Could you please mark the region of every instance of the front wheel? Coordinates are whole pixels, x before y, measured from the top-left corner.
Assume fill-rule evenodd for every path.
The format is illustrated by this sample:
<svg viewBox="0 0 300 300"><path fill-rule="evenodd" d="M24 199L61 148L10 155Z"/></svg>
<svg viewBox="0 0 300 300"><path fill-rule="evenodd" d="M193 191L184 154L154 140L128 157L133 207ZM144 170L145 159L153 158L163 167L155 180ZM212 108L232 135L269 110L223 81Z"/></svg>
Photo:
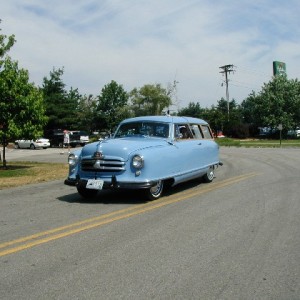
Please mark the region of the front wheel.
<svg viewBox="0 0 300 300"><path fill-rule="evenodd" d="M202 177L203 181L207 183L212 182L215 176L214 171L214 166L210 166L209 169L208 169L206 174Z"/></svg>
<svg viewBox="0 0 300 300"><path fill-rule="evenodd" d="M30 147L30 149L34 150L35 148L34 144L31 144Z"/></svg>
<svg viewBox="0 0 300 300"><path fill-rule="evenodd" d="M87 199L88 198L93 198L97 195L98 191L99 190L87 189L84 185L80 184L77 186L77 190L78 192L82 197Z"/></svg>
<svg viewBox="0 0 300 300"><path fill-rule="evenodd" d="M149 189L146 190L146 196L148 200L153 200L158 199L161 195L163 191L164 183L163 181L159 180L154 186Z"/></svg>

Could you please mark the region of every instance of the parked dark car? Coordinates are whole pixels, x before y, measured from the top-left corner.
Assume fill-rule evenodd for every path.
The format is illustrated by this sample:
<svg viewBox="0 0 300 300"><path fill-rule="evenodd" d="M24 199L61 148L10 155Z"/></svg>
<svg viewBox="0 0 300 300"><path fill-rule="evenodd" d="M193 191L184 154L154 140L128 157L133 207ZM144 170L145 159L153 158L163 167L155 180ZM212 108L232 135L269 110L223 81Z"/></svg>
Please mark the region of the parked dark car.
<svg viewBox="0 0 300 300"><path fill-rule="evenodd" d="M71 147L75 147L79 145L82 146L86 145L89 141L89 136L87 132L86 131L78 130L68 132L70 133L69 138L70 136L70 145Z"/></svg>
<svg viewBox="0 0 300 300"><path fill-rule="evenodd" d="M63 147L64 135L63 129L53 129L45 131L45 137L49 139L50 143L50 147Z"/></svg>
<svg viewBox="0 0 300 300"><path fill-rule="evenodd" d="M68 130L69 132L70 145L71 147L75 147L79 145L82 146L86 145L89 141L89 136L87 132L86 131L78 130ZM62 148L64 144L64 130L62 129L53 129L51 130L47 130L45 133L45 137L49 139L51 147L58 147Z"/></svg>

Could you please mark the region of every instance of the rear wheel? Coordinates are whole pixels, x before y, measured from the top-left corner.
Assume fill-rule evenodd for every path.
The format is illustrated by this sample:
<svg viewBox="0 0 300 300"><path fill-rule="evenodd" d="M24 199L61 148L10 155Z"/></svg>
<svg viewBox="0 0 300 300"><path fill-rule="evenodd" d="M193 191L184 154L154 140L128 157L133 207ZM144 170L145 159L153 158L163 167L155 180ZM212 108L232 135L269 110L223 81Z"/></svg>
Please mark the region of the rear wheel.
<svg viewBox="0 0 300 300"><path fill-rule="evenodd" d="M207 183L212 182L215 176L214 171L214 166L213 166L209 167L209 168L206 174L202 177L203 181Z"/></svg>
<svg viewBox="0 0 300 300"><path fill-rule="evenodd" d="M99 190L88 189L82 184L78 184L77 189L78 193L84 198L93 198L97 195L98 191Z"/></svg>
<svg viewBox="0 0 300 300"><path fill-rule="evenodd" d="M156 184L152 187L151 188L146 190L146 196L148 200L153 200L158 199L161 195L163 191L164 183L164 182L160 180L161 181L156 182Z"/></svg>
<svg viewBox="0 0 300 300"><path fill-rule="evenodd" d="M30 144L30 149L34 150L35 148L34 144Z"/></svg>

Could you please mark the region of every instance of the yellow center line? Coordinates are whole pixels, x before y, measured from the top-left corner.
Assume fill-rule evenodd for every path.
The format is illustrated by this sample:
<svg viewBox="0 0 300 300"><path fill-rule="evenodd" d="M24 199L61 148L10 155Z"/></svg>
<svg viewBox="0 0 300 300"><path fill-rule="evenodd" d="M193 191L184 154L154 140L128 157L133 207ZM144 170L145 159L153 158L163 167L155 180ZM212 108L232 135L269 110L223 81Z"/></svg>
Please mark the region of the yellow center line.
<svg viewBox="0 0 300 300"><path fill-rule="evenodd" d="M0 251L0 257L33 247L42 244L88 230L93 228L98 227L120 220L127 218L153 210L167 205L185 200L195 196L207 193L214 190L222 188L258 175L258 173L249 173L246 174L227 179L220 182L210 184L199 190L189 190L189 191L180 193L177 197L171 196L164 197L153 202L149 202L141 205L137 205L92 218L53 229L6 242L0 244L0 249L8 248ZM18 246L12 247L12 246L19 244Z"/></svg>

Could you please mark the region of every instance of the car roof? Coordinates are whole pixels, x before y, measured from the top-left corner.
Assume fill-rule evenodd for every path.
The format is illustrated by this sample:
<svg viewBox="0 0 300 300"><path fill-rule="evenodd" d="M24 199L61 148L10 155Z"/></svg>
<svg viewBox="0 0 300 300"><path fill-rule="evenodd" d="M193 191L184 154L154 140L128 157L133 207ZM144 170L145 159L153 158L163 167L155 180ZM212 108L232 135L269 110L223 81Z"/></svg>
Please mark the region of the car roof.
<svg viewBox="0 0 300 300"><path fill-rule="evenodd" d="M158 122L171 123L175 123L179 124L184 123L192 123L203 124L207 125L208 123L202 119L190 117L180 116L142 116L140 117L136 117L127 119L121 122L121 124L133 122L150 121Z"/></svg>

